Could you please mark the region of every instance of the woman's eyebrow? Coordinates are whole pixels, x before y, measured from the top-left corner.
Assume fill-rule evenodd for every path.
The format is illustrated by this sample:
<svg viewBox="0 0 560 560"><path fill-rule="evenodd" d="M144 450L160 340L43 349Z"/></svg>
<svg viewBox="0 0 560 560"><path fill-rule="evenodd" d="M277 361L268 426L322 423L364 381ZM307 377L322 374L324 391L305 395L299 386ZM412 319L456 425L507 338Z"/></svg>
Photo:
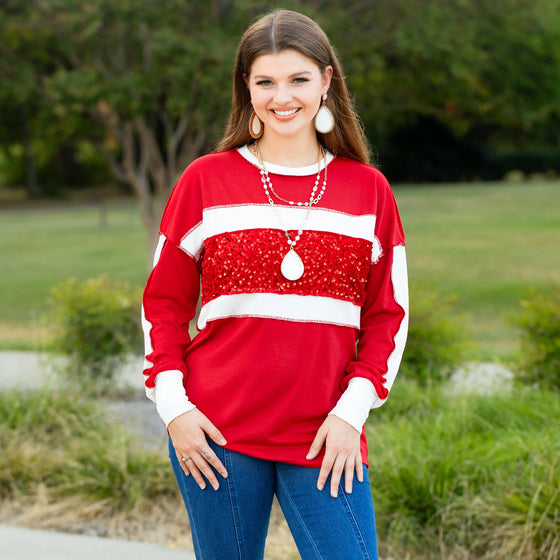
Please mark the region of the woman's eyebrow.
<svg viewBox="0 0 560 560"><path fill-rule="evenodd" d="M297 72L290 75L289 78L292 78L306 74L312 74L311 71L300 71L302 72ZM254 79L272 79L272 77L265 75L258 75L254 76Z"/></svg>

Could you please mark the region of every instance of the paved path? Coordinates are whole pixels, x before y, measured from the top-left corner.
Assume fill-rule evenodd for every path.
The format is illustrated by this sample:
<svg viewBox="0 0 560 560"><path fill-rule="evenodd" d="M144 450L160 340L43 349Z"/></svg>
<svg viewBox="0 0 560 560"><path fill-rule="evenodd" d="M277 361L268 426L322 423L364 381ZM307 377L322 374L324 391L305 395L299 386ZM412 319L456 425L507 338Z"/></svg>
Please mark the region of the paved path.
<svg viewBox="0 0 560 560"><path fill-rule="evenodd" d="M64 366L64 358L54 358L48 354L22 351L1 351L0 356L0 390L27 390L56 385L57 372ZM142 377L143 357L134 357L120 369L116 378L120 386L132 387L142 393Z"/></svg>
<svg viewBox="0 0 560 560"><path fill-rule="evenodd" d="M50 531L36 530L6 526L0 526L0 559L5 560L100 560L125 560L129 559L140 560L194 560L196 556L191 552L180 549L167 549L160 545L149 543L101 538Z"/></svg>

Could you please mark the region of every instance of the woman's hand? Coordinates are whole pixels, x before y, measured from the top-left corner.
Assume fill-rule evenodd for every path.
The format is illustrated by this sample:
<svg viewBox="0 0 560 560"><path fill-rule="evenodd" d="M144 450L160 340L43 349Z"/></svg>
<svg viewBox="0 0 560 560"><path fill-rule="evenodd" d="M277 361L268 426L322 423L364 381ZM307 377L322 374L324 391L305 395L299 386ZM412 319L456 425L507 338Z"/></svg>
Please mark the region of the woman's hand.
<svg viewBox="0 0 560 560"><path fill-rule="evenodd" d="M182 414L171 421L167 427L180 464L187 476L191 474L203 490L206 486L203 474L215 490L219 489L219 484L212 467L225 478L228 476L227 470L214 452L208 445L206 438L208 436L219 445L223 445L227 442L221 433L202 412L195 408L190 411Z"/></svg>
<svg viewBox="0 0 560 560"><path fill-rule="evenodd" d="M343 420L333 415L329 415L319 429L306 458L310 460L317 457L324 445L326 449L317 483L317 489L322 490L330 473L331 477L330 493L332 497L337 497L341 477L344 472L345 488L346 493L351 493L354 474L355 471L359 483L363 481L363 468L360 447L360 435L355 428Z"/></svg>

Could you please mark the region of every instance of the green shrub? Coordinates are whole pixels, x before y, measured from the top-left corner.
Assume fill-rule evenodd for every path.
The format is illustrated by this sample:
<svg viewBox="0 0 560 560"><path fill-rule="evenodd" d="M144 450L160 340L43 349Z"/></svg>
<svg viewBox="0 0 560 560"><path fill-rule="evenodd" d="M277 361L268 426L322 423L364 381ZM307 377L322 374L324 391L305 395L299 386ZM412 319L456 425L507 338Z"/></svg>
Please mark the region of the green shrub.
<svg viewBox="0 0 560 560"><path fill-rule="evenodd" d="M521 330L520 358L517 367L517 378L524 383L537 384L541 387L556 390L560 390L560 287L556 287L548 294L532 292L527 299L521 302L524 309L513 321Z"/></svg>
<svg viewBox="0 0 560 560"><path fill-rule="evenodd" d="M141 296L139 291L133 292L128 284L115 282L102 275L97 278L79 282L75 279L68 280L53 289L53 297L55 309L55 321L58 327L55 339L54 349L68 356L71 360L67 372L69 378L78 383L95 383L101 388L104 382L110 382L114 376L116 369L130 353L141 350L142 337L139 321Z"/></svg>
<svg viewBox="0 0 560 560"><path fill-rule="evenodd" d="M460 318L451 314L451 299L444 299L436 293L427 291L421 287L412 291L411 296L410 322L407 342L401 366L402 375L414 379L424 387L434 381L440 381L448 379L453 371L462 363L467 342L460 325Z"/></svg>
<svg viewBox="0 0 560 560"><path fill-rule="evenodd" d="M452 398L443 386L422 390L415 383L403 382L394 387L391 403L371 415L367 427L370 450L370 478L384 557L400 558L472 560L476 559L509 560L516 558L530 558L534 560L560 560L560 441L556 433L560 420L559 394L543 391L519 391L489 395L472 394ZM399 415L390 411L391 404L401 402Z"/></svg>

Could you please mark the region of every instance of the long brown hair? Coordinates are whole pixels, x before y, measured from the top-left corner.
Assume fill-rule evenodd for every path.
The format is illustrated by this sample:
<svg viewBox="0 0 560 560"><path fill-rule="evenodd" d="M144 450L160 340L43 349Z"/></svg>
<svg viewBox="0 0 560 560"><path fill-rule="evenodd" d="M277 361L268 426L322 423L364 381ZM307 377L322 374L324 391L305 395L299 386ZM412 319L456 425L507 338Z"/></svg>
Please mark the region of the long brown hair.
<svg viewBox="0 0 560 560"><path fill-rule="evenodd" d="M332 65L333 71L327 104L335 119L335 126L332 132L325 134L317 132L318 141L327 149L336 155L343 156L366 163L371 163L370 153L365 135L357 115L347 87L340 63L326 35L316 22L303 14L287 10L276 10L259 19L246 30L239 43L234 70L233 85L232 106L224 136L217 146L217 150L225 150L242 146L253 141L249 133L249 120L253 110L248 87L244 77L249 75L254 61L259 56L281 52L290 49L295 50L314 61L323 74L328 65Z"/></svg>

